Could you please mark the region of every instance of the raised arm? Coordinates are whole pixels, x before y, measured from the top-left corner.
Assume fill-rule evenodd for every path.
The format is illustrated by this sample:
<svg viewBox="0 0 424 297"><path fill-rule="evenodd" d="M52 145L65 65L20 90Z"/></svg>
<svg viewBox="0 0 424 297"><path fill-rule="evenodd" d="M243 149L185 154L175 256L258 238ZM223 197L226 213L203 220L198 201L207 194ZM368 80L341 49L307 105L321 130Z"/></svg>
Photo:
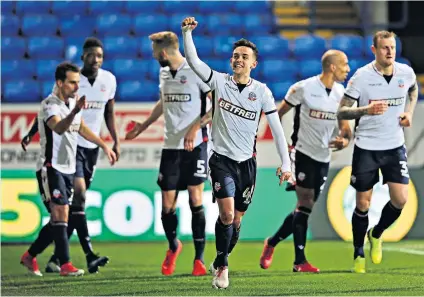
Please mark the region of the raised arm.
<svg viewBox="0 0 424 297"><path fill-rule="evenodd" d="M82 96L82 97L78 99L74 108L67 117L66 117L62 119L57 115L52 114L52 116L49 116L49 110L45 111L49 117L46 122L48 127L53 131L58 134L61 135L66 131L68 130L72 123L77 113L79 113L82 108L84 107L86 100L85 101L85 96ZM48 105L45 109L54 108L53 106L49 107Z"/></svg>
<svg viewBox="0 0 424 297"><path fill-rule="evenodd" d="M185 56L189 65L198 76L205 82L209 82L212 76L212 71L210 67L205 63L199 59L193 40L192 36L192 32L197 26L197 22L194 17L186 17L182 22L182 30L184 46L184 50Z"/></svg>

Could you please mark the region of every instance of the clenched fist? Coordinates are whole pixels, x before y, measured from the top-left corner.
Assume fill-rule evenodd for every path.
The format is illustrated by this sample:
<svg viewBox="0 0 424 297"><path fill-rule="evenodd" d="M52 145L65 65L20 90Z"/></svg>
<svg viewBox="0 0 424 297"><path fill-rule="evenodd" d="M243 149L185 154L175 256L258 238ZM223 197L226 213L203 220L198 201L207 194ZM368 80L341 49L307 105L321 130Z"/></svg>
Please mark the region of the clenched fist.
<svg viewBox="0 0 424 297"><path fill-rule="evenodd" d="M387 111L388 107L388 105L386 101L372 101L368 106L368 115L379 115L383 114Z"/></svg>
<svg viewBox="0 0 424 297"><path fill-rule="evenodd" d="M186 17L182 22L182 30L184 31L193 30L197 27L198 23L195 19L194 17Z"/></svg>

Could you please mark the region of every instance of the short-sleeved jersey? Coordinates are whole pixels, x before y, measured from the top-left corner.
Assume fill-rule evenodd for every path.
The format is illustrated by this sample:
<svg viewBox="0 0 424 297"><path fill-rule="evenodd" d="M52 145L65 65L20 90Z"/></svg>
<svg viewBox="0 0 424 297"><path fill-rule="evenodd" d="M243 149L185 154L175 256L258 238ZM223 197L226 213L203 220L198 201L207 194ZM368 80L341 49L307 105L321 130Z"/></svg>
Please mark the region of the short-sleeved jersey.
<svg viewBox="0 0 424 297"><path fill-rule="evenodd" d="M109 100L114 99L117 85L115 76L110 72L99 68L98 74L92 86L87 78L81 73L78 93L79 97L86 96L86 107L81 111L84 122L92 132L98 136L100 135L101 127L103 122L105 107ZM96 148L97 145L88 141L81 136L78 138L78 145L87 148Z"/></svg>
<svg viewBox="0 0 424 297"><path fill-rule="evenodd" d="M210 89L194 72L189 66L185 59L183 63L175 72L171 71L169 67L161 67L159 76L160 82L159 88L161 94L161 98L163 105L163 110L165 122L164 137L164 149L184 149L184 136L194 122L206 113L208 103L207 94ZM197 146L201 143L208 140L208 128L198 130L193 146Z"/></svg>
<svg viewBox="0 0 424 297"><path fill-rule="evenodd" d="M403 129L399 123L399 115L404 112L408 90L415 85L416 80L416 76L412 68L405 64L394 62L393 75L389 83L377 69L373 62L357 70L349 82L345 94L348 97L357 100L359 107L368 105L373 101L379 101L383 100L387 101L389 108L383 115L364 115L356 121L355 144L362 149L373 150L386 150L395 148L404 144L404 136Z"/></svg>
<svg viewBox="0 0 424 297"><path fill-rule="evenodd" d="M244 89L240 92L236 83L231 75L212 71L210 78L207 82L213 91L213 110L212 133L212 139L214 146L214 150L218 153L239 162L244 161L252 157L254 153L256 141L256 136L261 113L269 114L276 111L276 107L274 98L268 87L264 84L253 79L249 80Z"/></svg>
<svg viewBox="0 0 424 297"><path fill-rule="evenodd" d="M297 121L294 126L294 135L292 137L296 149L313 159L320 162L329 162L331 158L331 150L329 146L334 131L337 126L337 111L342 97L344 93L344 86L338 83L334 83L329 95L324 85L318 75L310 78L303 80L291 86L285 98L286 102L292 106L296 106L295 117Z"/></svg>
<svg viewBox="0 0 424 297"><path fill-rule="evenodd" d="M79 134L79 130L81 122L81 113L79 113L75 116L70 128L61 135L57 134L48 127L47 123L50 118L54 116L59 116L62 120L68 116L75 106L77 100L70 98L68 105L53 94L51 94L41 102L41 107L38 114L38 125L39 129L41 150L38 162L37 163L37 170L46 165L49 164L61 173L72 174L76 171L76 163L77 141Z"/></svg>

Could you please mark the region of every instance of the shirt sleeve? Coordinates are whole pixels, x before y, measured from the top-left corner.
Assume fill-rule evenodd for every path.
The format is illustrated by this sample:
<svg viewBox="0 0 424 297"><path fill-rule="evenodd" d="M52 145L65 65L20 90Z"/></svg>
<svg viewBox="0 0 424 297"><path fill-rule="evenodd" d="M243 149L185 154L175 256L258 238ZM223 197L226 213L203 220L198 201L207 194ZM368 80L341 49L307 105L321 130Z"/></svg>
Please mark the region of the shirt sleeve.
<svg viewBox="0 0 424 297"><path fill-rule="evenodd" d="M269 88L265 86L265 90L263 100L262 111L266 114L264 115L268 115L277 111L275 100L270 89Z"/></svg>
<svg viewBox="0 0 424 297"><path fill-rule="evenodd" d="M55 116L60 116L60 109L58 105L53 103L46 102L42 107L43 121L46 122L52 117Z"/></svg>
<svg viewBox="0 0 424 297"><path fill-rule="evenodd" d="M285 101L290 105L292 106L296 106L302 104L304 96L303 84L302 82L298 82L290 87L285 97Z"/></svg>
<svg viewBox="0 0 424 297"><path fill-rule="evenodd" d="M345 91L345 95L350 98L356 100L358 100L359 99L361 95L360 86L360 76L358 71L357 71L348 82L347 87Z"/></svg>
<svg viewBox="0 0 424 297"><path fill-rule="evenodd" d="M196 75L197 84L202 93L207 93L211 91L211 88L205 83Z"/></svg>
<svg viewBox="0 0 424 297"><path fill-rule="evenodd" d="M411 74L411 83L409 89L409 91L413 91L415 89L417 80L416 77L416 75L413 69L410 66Z"/></svg>
<svg viewBox="0 0 424 297"><path fill-rule="evenodd" d="M111 81L112 79L111 86L111 90L109 96L109 100L113 99L115 98L116 90L117 86L116 77L112 75Z"/></svg>

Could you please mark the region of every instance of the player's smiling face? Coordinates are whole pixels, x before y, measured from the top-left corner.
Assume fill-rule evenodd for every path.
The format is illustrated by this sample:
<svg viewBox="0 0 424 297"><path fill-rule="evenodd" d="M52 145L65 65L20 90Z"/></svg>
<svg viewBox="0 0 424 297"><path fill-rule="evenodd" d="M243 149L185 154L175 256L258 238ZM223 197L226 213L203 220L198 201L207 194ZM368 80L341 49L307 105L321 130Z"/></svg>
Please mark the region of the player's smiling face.
<svg viewBox="0 0 424 297"><path fill-rule="evenodd" d="M102 66L103 60L103 49L100 47L93 47L86 49L83 54L83 56L84 68L92 70L94 72L98 71L98 69Z"/></svg>
<svg viewBox="0 0 424 297"><path fill-rule="evenodd" d="M255 68L256 67L258 62L257 61L255 55L253 51L250 47L242 46L240 46L235 49L234 49L232 58L230 60L231 66L233 70L233 73L239 75L250 75L251 70Z"/></svg>
<svg viewBox="0 0 424 297"><path fill-rule="evenodd" d="M384 67L386 67L390 66L394 63L396 54L396 42L394 37L389 37L391 38L382 38L378 39L377 43L377 47L372 46L372 50L375 55L375 56L377 63Z"/></svg>

